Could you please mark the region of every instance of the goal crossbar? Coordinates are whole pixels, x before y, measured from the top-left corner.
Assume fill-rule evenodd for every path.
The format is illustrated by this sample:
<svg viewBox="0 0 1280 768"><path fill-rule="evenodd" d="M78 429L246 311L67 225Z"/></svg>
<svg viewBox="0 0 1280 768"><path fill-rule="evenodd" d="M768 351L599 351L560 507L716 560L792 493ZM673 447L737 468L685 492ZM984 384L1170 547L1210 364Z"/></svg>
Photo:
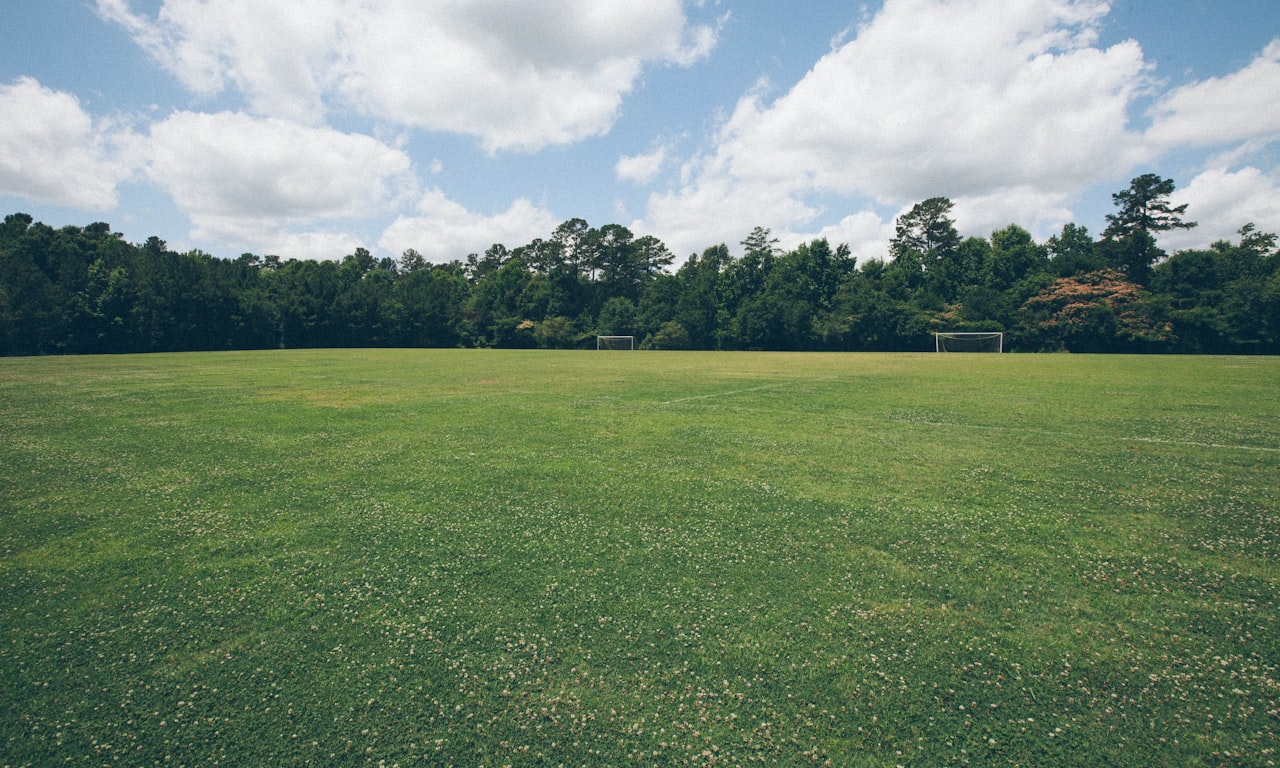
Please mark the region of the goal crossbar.
<svg viewBox="0 0 1280 768"><path fill-rule="evenodd" d="M992 352L999 353L1003 352L1003 332L935 332L935 352Z"/></svg>
<svg viewBox="0 0 1280 768"><path fill-rule="evenodd" d="M635 350L635 337L629 335L625 336L619 335L597 335L597 350Z"/></svg>

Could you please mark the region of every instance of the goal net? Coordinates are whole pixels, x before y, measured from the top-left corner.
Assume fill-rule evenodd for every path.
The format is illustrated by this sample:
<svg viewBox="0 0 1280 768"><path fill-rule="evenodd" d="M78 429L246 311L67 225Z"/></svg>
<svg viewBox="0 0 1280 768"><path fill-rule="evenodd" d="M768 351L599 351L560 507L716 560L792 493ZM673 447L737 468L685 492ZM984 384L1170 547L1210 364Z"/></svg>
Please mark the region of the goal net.
<svg viewBox="0 0 1280 768"><path fill-rule="evenodd" d="M608 336L602 335L597 337L597 350L635 350L635 336Z"/></svg>
<svg viewBox="0 0 1280 768"><path fill-rule="evenodd" d="M1003 349L1003 332L937 332L935 336L935 347L937 352L988 352L1001 353Z"/></svg>

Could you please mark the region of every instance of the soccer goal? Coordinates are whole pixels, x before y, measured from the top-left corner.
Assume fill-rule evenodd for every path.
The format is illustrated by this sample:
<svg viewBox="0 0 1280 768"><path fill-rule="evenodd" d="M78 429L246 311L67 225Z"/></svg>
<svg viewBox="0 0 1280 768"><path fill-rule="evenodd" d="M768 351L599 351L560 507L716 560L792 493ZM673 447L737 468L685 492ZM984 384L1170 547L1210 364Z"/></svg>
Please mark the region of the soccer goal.
<svg viewBox="0 0 1280 768"><path fill-rule="evenodd" d="M597 338L597 350L635 350L635 336L628 336L599 335Z"/></svg>
<svg viewBox="0 0 1280 768"><path fill-rule="evenodd" d="M935 351L940 352L988 352L1001 353L1003 349L1003 332L936 332L935 337Z"/></svg>

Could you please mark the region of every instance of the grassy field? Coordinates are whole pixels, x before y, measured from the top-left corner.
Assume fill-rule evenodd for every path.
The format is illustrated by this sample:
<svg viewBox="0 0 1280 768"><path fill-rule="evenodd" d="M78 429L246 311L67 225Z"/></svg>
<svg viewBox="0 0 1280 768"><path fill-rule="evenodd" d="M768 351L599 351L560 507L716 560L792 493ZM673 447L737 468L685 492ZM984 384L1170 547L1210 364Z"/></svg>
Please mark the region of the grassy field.
<svg viewBox="0 0 1280 768"><path fill-rule="evenodd" d="M1280 358L511 352L453 350L280 352L0 360L0 765L398 765L511 766L830 765L842 766L1273 765L1280 728Z"/></svg>

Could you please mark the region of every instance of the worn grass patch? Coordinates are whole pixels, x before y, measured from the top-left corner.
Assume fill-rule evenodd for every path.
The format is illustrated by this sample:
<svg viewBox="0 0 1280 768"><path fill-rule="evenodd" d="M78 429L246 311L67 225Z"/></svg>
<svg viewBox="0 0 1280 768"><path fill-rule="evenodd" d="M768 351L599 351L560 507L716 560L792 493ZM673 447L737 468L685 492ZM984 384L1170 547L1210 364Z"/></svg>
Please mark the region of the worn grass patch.
<svg viewBox="0 0 1280 768"><path fill-rule="evenodd" d="M451 350L278 352L0 360L0 765L858 765L1270 765L1280 740L1280 361L1273 358L504 352Z"/></svg>

